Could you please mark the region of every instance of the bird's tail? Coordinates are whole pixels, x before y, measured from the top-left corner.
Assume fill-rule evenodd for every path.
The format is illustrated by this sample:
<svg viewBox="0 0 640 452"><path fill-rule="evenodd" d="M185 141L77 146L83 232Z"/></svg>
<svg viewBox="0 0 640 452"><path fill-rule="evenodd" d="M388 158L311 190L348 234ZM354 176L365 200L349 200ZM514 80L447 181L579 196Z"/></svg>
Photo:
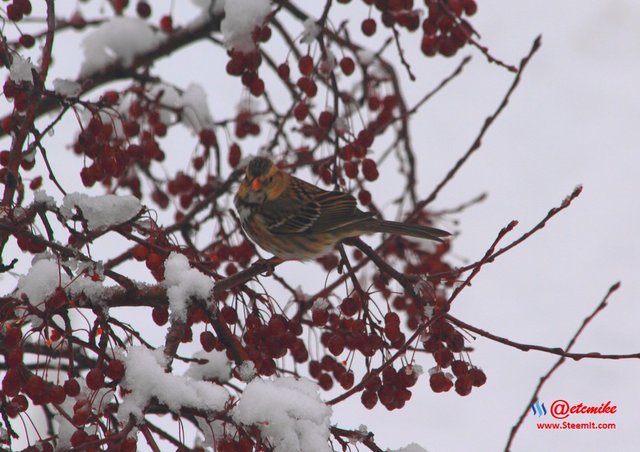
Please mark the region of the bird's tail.
<svg viewBox="0 0 640 452"><path fill-rule="evenodd" d="M424 226L391 221L379 220L367 221L363 228L364 229L369 232L378 232L385 233L408 236L442 242L442 238L452 235L448 232L440 229Z"/></svg>

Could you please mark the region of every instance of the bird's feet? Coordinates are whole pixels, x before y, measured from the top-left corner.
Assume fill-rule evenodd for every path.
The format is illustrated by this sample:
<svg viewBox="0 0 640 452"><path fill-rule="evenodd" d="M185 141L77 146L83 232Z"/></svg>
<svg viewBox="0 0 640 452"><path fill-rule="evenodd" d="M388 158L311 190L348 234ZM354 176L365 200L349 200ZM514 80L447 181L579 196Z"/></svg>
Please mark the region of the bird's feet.
<svg viewBox="0 0 640 452"><path fill-rule="evenodd" d="M285 260L274 256L273 258L267 259L259 258L255 264L265 267L265 271L260 273L266 276L270 276L274 273L275 267Z"/></svg>

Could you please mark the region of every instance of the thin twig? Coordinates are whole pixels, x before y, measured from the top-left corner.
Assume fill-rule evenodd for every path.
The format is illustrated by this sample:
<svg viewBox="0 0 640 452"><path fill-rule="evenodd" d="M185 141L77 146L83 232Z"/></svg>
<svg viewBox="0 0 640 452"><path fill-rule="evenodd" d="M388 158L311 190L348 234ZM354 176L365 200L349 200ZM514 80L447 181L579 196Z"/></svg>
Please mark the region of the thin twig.
<svg viewBox="0 0 640 452"><path fill-rule="evenodd" d="M512 83L500 104L493 114L486 119L480 131L472 144L465 154L461 157L427 198L417 204L414 215L427 205L434 201L446 184L452 180L455 175L475 151L480 148L484 136L491 126L507 105L513 93L519 84L524 70L528 63L539 48L541 44L541 37L539 36L534 41L528 55L523 58L521 62L517 73Z"/></svg>
<svg viewBox="0 0 640 452"><path fill-rule="evenodd" d="M545 375L541 377L530 399L518 420L511 430L507 443L505 447L505 451L510 451L514 440L524 420L528 414L531 405L537 401L539 393L544 385L558 368L566 361L567 356L561 356L558 360ZM582 333L590 322L607 306L609 297L620 288L620 281L610 287L603 299L591 314L584 319L581 325L571 339L565 349L565 353L568 353L575 344L578 338Z"/></svg>

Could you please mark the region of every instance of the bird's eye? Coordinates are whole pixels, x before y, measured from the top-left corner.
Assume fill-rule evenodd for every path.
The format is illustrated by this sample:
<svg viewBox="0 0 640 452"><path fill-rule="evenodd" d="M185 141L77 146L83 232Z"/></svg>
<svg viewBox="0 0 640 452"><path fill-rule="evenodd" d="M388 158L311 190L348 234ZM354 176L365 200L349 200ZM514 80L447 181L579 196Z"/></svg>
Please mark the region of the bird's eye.
<svg viewBox="0 0 640 452"><path fill-rule="evenodd" d="M272 176L267 179L267 183L271 183L273 177Z"/></svg>

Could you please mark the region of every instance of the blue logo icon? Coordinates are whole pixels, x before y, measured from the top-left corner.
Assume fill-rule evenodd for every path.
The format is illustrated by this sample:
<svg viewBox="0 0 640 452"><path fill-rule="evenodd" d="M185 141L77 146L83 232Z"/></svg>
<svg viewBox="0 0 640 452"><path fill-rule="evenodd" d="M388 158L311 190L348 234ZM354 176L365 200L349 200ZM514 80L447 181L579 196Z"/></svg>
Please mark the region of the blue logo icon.
<svg viewBox="0 0 640 452"><path fill-rule="evenodd" d="M541 403L537 401L531 405L532 410L534 415L538 416L539 417L543 416L547 414L547 411L545 406L544 403Z"/></svg>

